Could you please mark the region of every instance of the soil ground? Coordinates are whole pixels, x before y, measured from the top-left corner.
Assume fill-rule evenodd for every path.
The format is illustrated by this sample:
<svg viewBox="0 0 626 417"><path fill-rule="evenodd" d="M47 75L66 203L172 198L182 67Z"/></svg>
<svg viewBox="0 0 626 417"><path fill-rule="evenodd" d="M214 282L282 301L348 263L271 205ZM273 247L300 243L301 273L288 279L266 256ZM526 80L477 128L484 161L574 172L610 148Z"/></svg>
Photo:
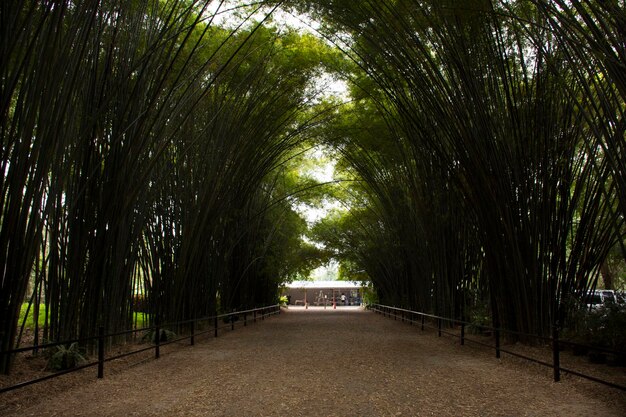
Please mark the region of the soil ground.
<svg viewBox="0 0 626 417"><path fill-rule="evenodd" d="M550 369L504 356L498 360L487 349L461 345L449 337L437 337L436 331L426 331L359 309L289 308L280 315L232 332L226 331L214 340L210 334L196 341L196 346L175 346L163 348L161 359L143 361L135 366L117 367L107 364L104 380L96 380L93 367L85 374L72 377L74 382L60 389L65 376L0 396L0 414L7 416L357 416L626 416L626 395L622 392L574 377L564 376L561 383L552 382Z"/></svg>

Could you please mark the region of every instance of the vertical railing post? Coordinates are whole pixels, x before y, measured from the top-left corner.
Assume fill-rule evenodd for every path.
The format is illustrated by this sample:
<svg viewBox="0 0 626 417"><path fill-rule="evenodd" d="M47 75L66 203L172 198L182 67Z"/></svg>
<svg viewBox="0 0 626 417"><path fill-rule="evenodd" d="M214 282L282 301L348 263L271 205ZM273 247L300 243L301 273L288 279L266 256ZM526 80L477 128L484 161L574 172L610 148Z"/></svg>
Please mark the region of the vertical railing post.
<svg viewBox="0 0 626 417"><path fill-rule="evenodd" d="M104 333L104 326L99 326L98 333L98 379L102 379L104 375L104 340L105 342Z"/></svg>
<svg viewBox="0 0 626 417"><path fill-rule="evenodd" d="M421 314L421 330L423 331L425 327L425 318L424 314Z"/></svg>
<svg viewBox="0 0 626 417"><path fill-rule="evenodd" d="M280 303L279 305L278 303L276 307L277 309L277 314L280 315L281 313Z"/></svg>
<svg viewBox="0 0 626 417"><path fill-rule="evenodd" d="M440 317L437 318L438 328L438 336L441 337L442 331L442 321Z"/></svg>
<svg viewBox="0 0 626 417"><path fill-rule="evenodd" d="M247 313L245 312L243 313L244 317L243 315L244 319L244 327L247 326Z"/></svg>
<svg viewBox="0 0 626 417"><path fill-rule="evenodd" d="M496 358L500 358L500 329L499 310L495 307L492 312L493 322L493 327L495 338L495 342Z"/></svg>
<svg viewBox="0 0 626 417"><path fill-rule="evenodd" d="M155 334L155 359L158 359L160 356L160 329L158 321L157 321L156 325Z"/></svg>
<svg viewBox="0 0 626 417"><path fill-rule="evenodd" d="M253 311L253 320L255 324L256 322L257 311L256 307Z"/></svg>
<svg viewBox="0 0 626 417"><path fill-rule="evenodd" d="M264 320L265 314L265 308L264 306L261 310L261 319Z"/></svg>
<svg viewBox="0 0 626 417"><path fill-rule="evenodd" d="M231 331L234 331L235 326L234 322L235 324L235 316L231 314L229 317L230 318L231 326Z"/></svg>
<svg viewBox="0 0 626 417"><path fill-rule="evenodd" d="M460 344L463 345L464 345L465 337L465 323L462 323L461 326L461 335Z"/></svg>
<svg viewBox="0 0 626 417"><path fill-rule="evenodd" d="M495 336L495 342L496 358L500 358L500 330L497 326L494 330Z"/></svg>
<svg viewBox="0 0 626 417"><path fill-rule="evenodd" d="M560 382L560 363L559 340L559 333L558 324L553 326L552 342L553 346L552 345L553 353L553 372L554 382Z"/></svg>
<svg viewBox="0 0 626 417"><path fill-rule="evenodd" d="M191 323L190 334L191 332L190 343L193 346L195 343L195 320L192 320Z"/></svg>
<svg viewBox="0 0 626 417"><path fill-rule="evenodd" d="M214 318L214 337L218 337L218 319L217 312Z"/></svg>
<svg viewBox="0 0 626 417"><path fill-rule="evenodd" d="M4 353L4 352L0 347L0 364L4 364L8 367L11 359L9 355L11 354L9 353ZM0 332L0 340L2 340L4 339L5 331L4 333L1 329ZM5 361L5 355L7 356L6 359L6 364Z"/></svg>

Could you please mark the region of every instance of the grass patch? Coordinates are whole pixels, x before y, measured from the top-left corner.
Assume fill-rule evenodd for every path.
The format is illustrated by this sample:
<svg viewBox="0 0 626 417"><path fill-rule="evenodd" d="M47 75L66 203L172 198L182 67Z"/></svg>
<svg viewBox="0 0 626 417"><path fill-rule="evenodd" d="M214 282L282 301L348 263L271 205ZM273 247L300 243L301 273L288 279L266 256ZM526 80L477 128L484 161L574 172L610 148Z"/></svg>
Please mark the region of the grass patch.
<svg viewBox="0 0 626 417"><path fill-rule="evenodd" d="M147 326L149 322L150 315L148 313L140 312L134 312L133 315L133 325L135 329L139 329Z"/></svg>
<svg viewBox="0 0 626 417"><path fill-rule="evenodd" d="M21 306L19 320L18 325L21 326L23 322L26 315L28 309L28 315L26 318L26 322L25 327L31 329L35 327L34 316L34 305L31 305L29 310L28 308L29 304L24 302ZM41 328L44 324L45 316L46 312L46 308L45 304L40 304L39 311L38 324Z"/></svg>
<svg viewBox="0 0 626 417"><path fill-rule="evenodd" d="M21 326L28 309L28 314L26 321L25 328L33 329L35 327L34 322L34 305L31 305L30 310L28 307L28 303L23 303L21 307L19 319L18 326ZM134 328L139 329L147 326L149 322L149 314L142 312L133 312L133 324ZM40 329L44 325L46 308L45 304L40 304L39 317L39 325Z"/></svg>

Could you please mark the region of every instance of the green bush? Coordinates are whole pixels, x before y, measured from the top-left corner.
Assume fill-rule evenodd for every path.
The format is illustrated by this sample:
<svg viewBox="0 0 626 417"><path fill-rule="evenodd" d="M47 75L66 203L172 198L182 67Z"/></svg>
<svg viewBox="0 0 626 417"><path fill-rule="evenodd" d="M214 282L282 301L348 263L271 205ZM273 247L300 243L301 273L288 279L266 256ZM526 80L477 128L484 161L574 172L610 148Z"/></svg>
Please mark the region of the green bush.
<svg viewBox="0 0 626 417"><path fill-rule="evenodd" d="M79 348L78 344L75 342L68 346L64 345L60 345L53 348L47 363L47 369L58 371L70 369L83 364L87 362L85 353Z"/></svg>
<svg viewBox="0 0 626 417"><path fill-rule="evenodd" d="M572 324L569 329L565 330L563 335L567 338L582 344L607 348L619 351L624 351L626 344L626 302L622 301L608 303L597 309L581 309L572 319Z"/></svg>
<svg viewBox="0 0 626 417"><path fill-rule="evenodd" d="M173 340L177 334L169 330L164 329L160 329L160 333L159 342L165 342ZM155 329L150 331L146 332L142 338L142 342L149 342L156 344L157 341Z"/></svg>
<svg viewBox="0 0 626 417"><path fill-rule="evenodd" d="M484 327L491 327L493 323L492 322L491 316L486 305L477 305L470 309L469 316L469 320L470 324L467 328L467 331L472 334L482 334L487 331Z"/></svg>
<svg viewBox="0 0 626 417"><path fill-rule="evenodd" d="M378 295L372 287L364 287L363 292L363 303L368 306L372 304L378 304L380 301Z"/></svg>

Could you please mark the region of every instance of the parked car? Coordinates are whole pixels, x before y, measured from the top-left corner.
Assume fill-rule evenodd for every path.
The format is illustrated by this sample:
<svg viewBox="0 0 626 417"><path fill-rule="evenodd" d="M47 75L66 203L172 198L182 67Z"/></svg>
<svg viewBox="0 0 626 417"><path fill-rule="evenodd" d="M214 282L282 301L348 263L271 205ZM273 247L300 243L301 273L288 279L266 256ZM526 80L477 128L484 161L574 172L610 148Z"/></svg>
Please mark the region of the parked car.
<svg viewBox="0 0 626 417"><path fill-rule="evenodd" d="M596 290L589 295L589 299L587 305L590 309L596 309L609 303L614 303L617 301L614 290Z"/></svg>

